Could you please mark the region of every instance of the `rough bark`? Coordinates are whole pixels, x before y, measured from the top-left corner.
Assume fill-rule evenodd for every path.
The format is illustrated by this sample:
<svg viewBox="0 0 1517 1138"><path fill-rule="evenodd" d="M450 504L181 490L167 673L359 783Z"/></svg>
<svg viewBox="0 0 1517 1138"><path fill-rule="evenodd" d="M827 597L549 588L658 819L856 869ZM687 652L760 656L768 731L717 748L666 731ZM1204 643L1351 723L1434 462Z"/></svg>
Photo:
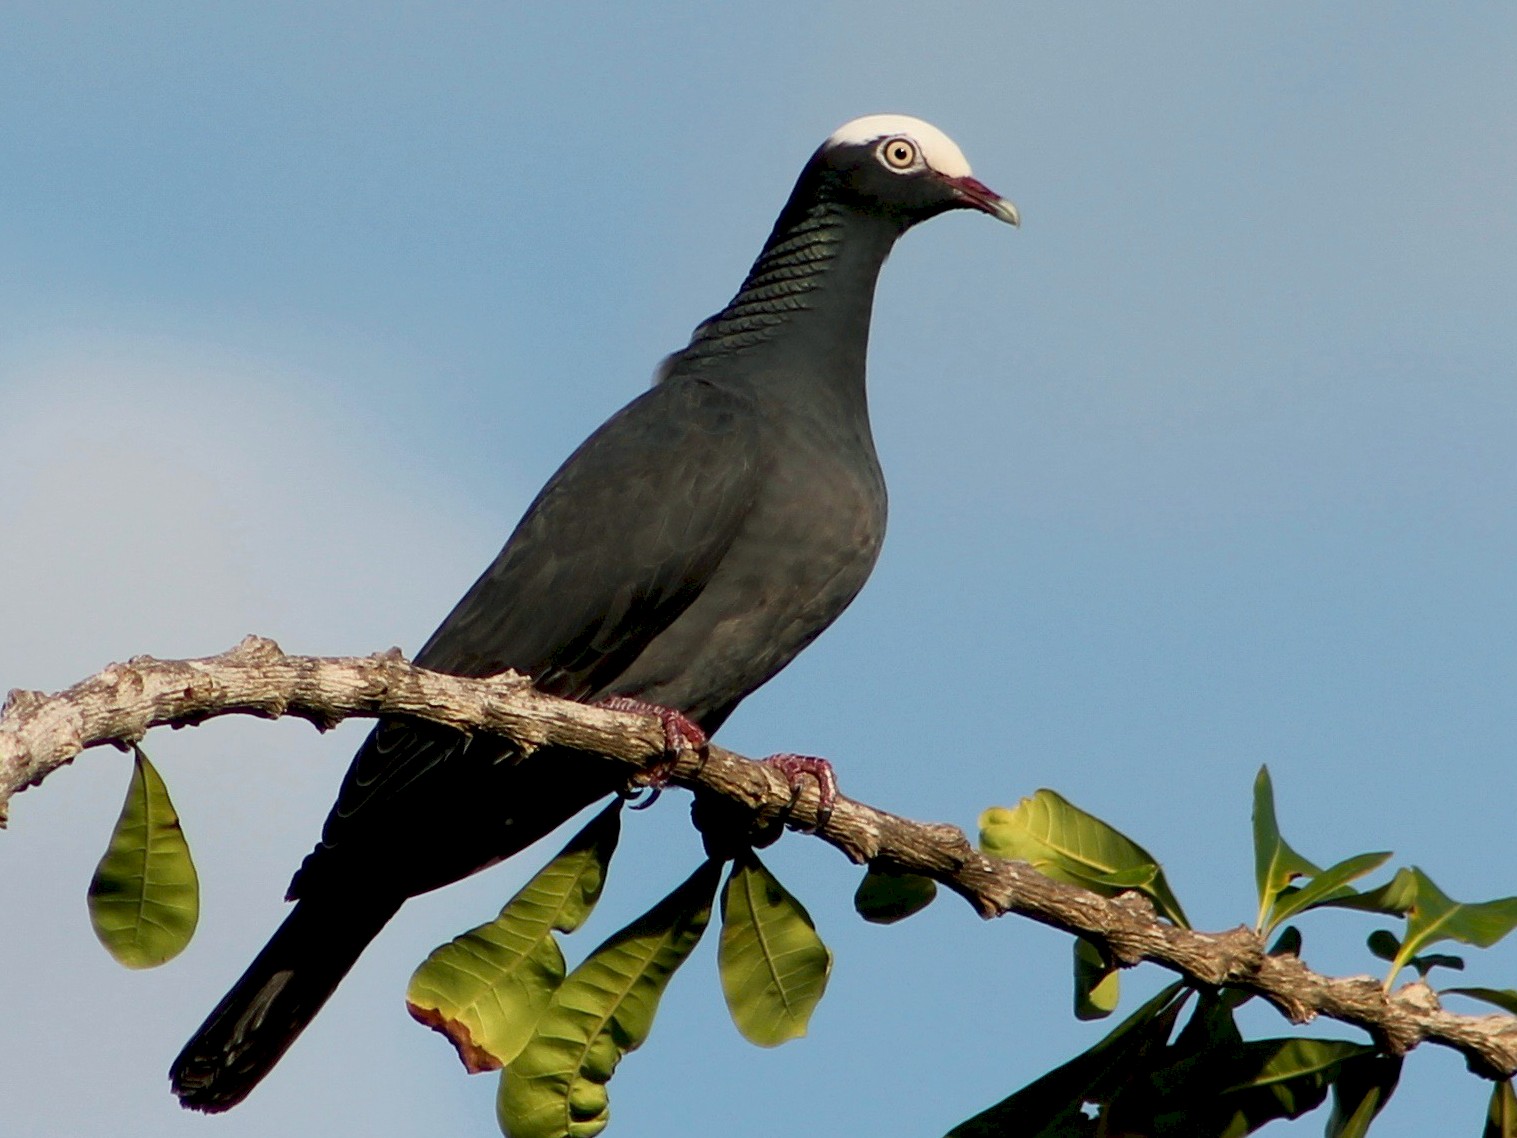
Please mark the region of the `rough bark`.
<svg viewBox="0 0 1517 1138"><path fill-rule="evenodd" d="M775 769L712 745L705 760L682 755L670 774L673 784L704 790L753 813L758 824L782 821L834 846L855 862L930 877L961 895L985 918L1015 913L1101 944L1123 966L1149 960L1200 984L1233 986L1265 997L1295 1024L1323 1016L1363 1028L1388 1052L1401 1055L1425 1041L1456 1048L1480 1074L1509 1076L1517 1071L1517 1017L1500 1014L1473 1016L1445 1012L1431 989L1419 982L1389 993L1372 977L1329 977L1313 972L1294 956L1267 956L1261 938L1245 926L1214 934L1178 928L1157 917L1148 902L1133 892L1110 898L1046 878L1025 864L985 856L954 825L916 822L841 796L819 830L817 791L808 784L793 805L787 780ZM225 654L195 660L159 660L144 656L116 664L56 695L13 690L0 713L0 827L13 794L35 784L87 748L104 744L130 745L155 726L187 727L221 715L299 716L324 729L351 718L405 713L469 730L503 734L528 750L548 744L594 752L628 765L629 780L665 759L663 729L656 717L591 707L543 695L517 674L467 680L415 668L396 649L360 659L288 656L271 640L251 636Z"/></svg>

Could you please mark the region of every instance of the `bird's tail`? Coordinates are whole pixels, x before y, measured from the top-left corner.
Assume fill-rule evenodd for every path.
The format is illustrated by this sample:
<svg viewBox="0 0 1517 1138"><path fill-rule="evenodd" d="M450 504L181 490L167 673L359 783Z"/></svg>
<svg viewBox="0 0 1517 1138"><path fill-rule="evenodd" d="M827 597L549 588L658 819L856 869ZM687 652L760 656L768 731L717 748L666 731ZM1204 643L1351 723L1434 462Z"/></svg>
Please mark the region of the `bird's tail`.
<svg viewBox="0 0 1517 1138"><path fill-rule="evenodd" d="M403 897L368 900L360 905L326 896L316 902L300 901L267 944L173 1062L170 1074L172 1089L185 1107L207 1112L222 1112L241 1102L277 1062L330 996L365 948L399 907Z"/></svg>

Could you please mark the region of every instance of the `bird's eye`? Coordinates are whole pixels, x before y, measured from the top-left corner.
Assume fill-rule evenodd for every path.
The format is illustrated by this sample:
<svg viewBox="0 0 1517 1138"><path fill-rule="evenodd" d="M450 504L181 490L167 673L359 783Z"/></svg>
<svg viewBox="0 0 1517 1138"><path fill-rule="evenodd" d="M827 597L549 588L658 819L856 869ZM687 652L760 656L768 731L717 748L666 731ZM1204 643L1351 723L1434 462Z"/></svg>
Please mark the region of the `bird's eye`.
<svg viewBox="0 0 1517 1138"><path fill-rule="evenodd" d="M892 169L899 171L910 169L918 163L918 151L916 146L909 138L897 137L888 140L882 144L879 154L886 165Z"/></svg>

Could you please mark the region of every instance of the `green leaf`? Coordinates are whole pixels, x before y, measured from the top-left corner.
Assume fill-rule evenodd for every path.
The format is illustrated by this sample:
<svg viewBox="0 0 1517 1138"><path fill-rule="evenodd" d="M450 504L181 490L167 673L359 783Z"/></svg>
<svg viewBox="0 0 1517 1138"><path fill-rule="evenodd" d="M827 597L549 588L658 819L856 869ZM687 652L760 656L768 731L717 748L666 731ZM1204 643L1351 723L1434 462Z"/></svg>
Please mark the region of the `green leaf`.
<svg viewBox="0 0 1517 1138"><path fill-rule="evenodd" d="M1440 995L1456 994L1483 1001L1498 1007L1513 1015L1517 1015L1517 990L1509 989L1494 989L1482 987L1456 987L1440 990Z"/></svg>
<svg viewBox="0 0 1517 1138"><path fill-rule="evenodd" d="M1162 915L1183 928L1189 925L1156 860L1149 853L1108 824L1074 806L1052 790L1041 789L1014 808L990 807L980 816L980 844L986 854L1026 862L1046 875L1111 897L1127 889L1137 889L1150 898Z"/></svg>
<svg viewBox="0 0 1517 1138"><path fill-rule="evenodd" d="M503 1073L497 1100L497 1117L506 1138L594 1138L609 1122L609 1098L605 1087L623 1056L646 1041L662 994L673 974L697 944L708 923L722 863L709 859L660 903L602 944L559 987L528 1043Z"/></svg>
<svg viewBox="0 0 1517 1138"><path fill-rule="evenodd" d="M1388 930L1378 929L1367 935L1366 942L1367 946L1372 954L1381 959L1388 961L1395 960L1401 949L1401 940Z"/></svg>
<svg viewBox="0 0 1517 1138"><path fill-rule="evenodd" d="M1087 1138L1096 1131L1083 1109L1086 1102L1103 1100L1111 1091L1105 1086L1110 1079L1121 1085L1140 1062L1144 1054L1163 1047L1190 992L1181 982L1169 985L1147 1001L1090 1049L1031 1083L995 1105L955 1127L946 1138L1003 1138L1010 1134L1022 1138Z"/></svg>
<svg viewBox="0 0 1517 1138"><path fill-rule="evenodd" d="M1482 1138L1517 1138L1517 1093L1514 1092L1511 1080L1497 1082L1493 1088Z"/></svg>
<svg viewBox="0 0 1517 1138"><path fill-rule="evenodd" d="M1391 856L1389 852L1366 853L1347 858L1324 870L1295 851L1281 835L1277 821L1272 783L1267 766L1261 766L1254 785L1253 824L1257 888L1260 902L1257 929L1264 935L1291 917L1334 900L1355 895L1348 884L1379 867ZM1310 878L1310 883L1297 887L1292 884L1300 878Z"/></svg>
<svg viewBox="0 0 1517 1138"><path fill-rule="evenodd" d="M1118 891L1133 889L1146 892L1158 876L1158 865L1150 863L1125 869L1112 870L1093 875L1090 880L1104 886L1108 886Z"/></svg>
<svg viewBox="0 0 1517 1138"><path fill-rule="evenodd" d="M1257 1068L1252 1074L1229 1085L1222 1093L1228 1094L1261 1087L1286 1083L1303 1077L1329 1074L1348 1059L1376 1053L1373 1047L1348 1041L1302 1038L1249 1041L1240 1048L1243 1064L1257 1063Z"/></svg>
<svg viewBox="0 0 1517 1138"><path fill-rule="evenodd" d="M1417 972L1420 978L1425 979L1433 969L1440 967L1458 971L1463 971L1466 965L1463 958L1452 954L1433 953L1429 954L1421 954L1411 957L1408 962Z"/></svg>
<svg viewBox="0 0 1517 1138"><path fill-rule="evenodd" d="M565 963L553 931L571 933L581 925L599 899L619 835L621 800L617 800L594 818L500 910L498 917L436 948L413 974L407 992L407 1008L414 1018L446 1036L471 1074L496 1069L511 1061L527 1043L536 1024L565 975Z"/></svg>
<svg viewBox="0 0 1517 1138"><path fill-rule="evenodd" d="M1517 927L1517 896L1479 903L1460 903L1448 897L1417 866L1399 872L1390 884L1375 892L1386 894L1375 901L1399 908L1407 915L1406 933L1393 959L1387 985L1428 946L1449 939L1483 948L1492 946ZM1338 906L1354 908L1365 907L1352 903L1375 896L1369 893L1331 903Z"/></svg>
<svg viewBox="0 0 1517 1138"><path fill-rule="evenodd" d="M811 1014L822 997L832 965L832 955L817 934L811 918L799 901L784 889L750 849L737 857L722 896L719 968L723 991L732 1020L744 1038L760 1046L775 1046L805 1034Z"/></svg>
<svg viewBox="0 0 1517 1138"><path fill-rule="evenodd" d="M1299 889L1289 890L1277 898L1268 915L1267 931L1302 912L1339 900L1356 895L1349 883L1372 872L1386 862L1392 855L1389 851L1360 854L1343 860L1320 872Z"/></svg>
<svg viewBox="0 0 1517 1138"><path fill-rule="evenodd" d="M1242 1037L1234 1016L1235 1010L1250 998L1248 994L1236 989L1205 989L1202 993L1192 1014L1169 1049L1169 1053L1178 1058L1207 1055L1222 1051L1229 1051L1242 1044Z"/></svg>
<svg viewBox="0 0 1517 1138"><path fill-rule="evenodd" d="M126 798L107 849L97 867L88 892L89 916L98 939L117 961L130 968L155 967L173 958L189 943L199 919L198 877L180 823L163 781L140 748L134 747L135 763Z"/></svg>
<svg viewBox="0 0 1517 1138"><path fill-rule="evenodd" d="M1120 979L1118 967L1093 943L1081 937L1074 939L1074 1011L1077 1018L1086 1021L1104 1018L1116 1009L1120 996Z"/></svg>
<svg viewBox="0 0 1517 1138"><path fill-rule="evenodd" d="M1313 877L1321 873L1320 868L1293 850L1280 834L1276 816L1272 784L1267 765L1263 765L1256 776L1252 817L1257 891L1260 900L1257 927L1260 932L1270 931L1266 920L1280 893L1298 877Z"/></svg>
<svg viewBox="0 0 1517 1138"><path fill-rule="evenodd" d="M1274 956L1291 955L1300 957L1303 940L1299 929L1294 926L1287 926L1279 935L1274 943L1268 950L1268 955Z"/></svg>
<svg viewBox="0 0 1517 1138"><path fill-rule="evenodd" d="M1463 958L1452 954L1432 953L1413 955L1403 957L1401 940L1387 930L1380 929L1369 933L1366 942L1372 954L1387 961L1400 962L1397 967L1412 966L1422 978L1426 978L1433 968L1441 967L1462 971L1466 966Z"/></svg>
<svg viewBox="0 0 1517 1138"><path fill-rule="evenodd" d="M930 878L913 874L897 874L871 868L863 878L854 896L855 909L865 920L879 924L890 924L915 914L932 902L937 895L937 884Z"/></svg>
<svg viewBox="0 0 1517 1138"><path fill-rule="evenodd" d="M1316 907L1332 907L1377 913L1390 916L1404 916L1416 902L1417 882L1412 870L1403 868L1398 870L1391 880L1375 889L1340 897L1330 897L1317 902Z"/></svg>
<svg viewBox="0 0 1517 1138"><path fill-rule="evenodd" d="M1411 871L1417 881L1416 901L1410 913L1403 952L1416 951L1430 944L1449 939L1483 948L1490 947L1508 935L1517 924L1517 896L1478 903L1459 903L1449 898L1416 866Z"/></svg>
<svg viewBox="0 0 1517 1138"><path fill-rule="evenodd" d="M1345 1060L1333 1084L1333 1107L1326 1127L1325 1138L1365 1138L1374 1119L1384 1108L1397 1086L1402 1066L1402 1058L1377 1055L1366 1055Z"/></svg>
<svg viewBox="0 0 1517 1138"><path fill-rule="evenodd" d="M1102 1117L1105 1132L1227 1138L1250 1134L1279 1119L1296 1118L1320 1106L1344 1061L1373 1052L1373 1048L1334 1040L1300 1039L1237 1040L1234 1027L1213 1014L1218 1026L1207 1033L1211 1037L1186 1049L1180 1045L1193 1035L1191 1024L1165 1055L1181 1055L1179 1061L1147 1071L1133 1071Z"/></svg>

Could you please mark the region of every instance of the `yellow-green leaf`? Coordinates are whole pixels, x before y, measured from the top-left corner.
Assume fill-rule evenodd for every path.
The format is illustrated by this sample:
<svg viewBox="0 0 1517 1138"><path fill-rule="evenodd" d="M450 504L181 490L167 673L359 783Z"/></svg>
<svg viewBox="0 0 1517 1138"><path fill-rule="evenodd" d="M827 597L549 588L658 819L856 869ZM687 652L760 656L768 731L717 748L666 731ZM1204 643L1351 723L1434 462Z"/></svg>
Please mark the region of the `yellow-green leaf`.
<svg viewBox="0 0 1517 1138"><path fill-rule="evenodd" d="M1256 928L1265 935L1300 912L1355 895L1348 883L1378 868L1391 856L1388 852L1367 853L1344 859L1324 871L1294 850L1281 835L1277 822L1272 783L1267 766L1261 766L1254 785L1253 830L1259 910ZM1296 888L1291 883L1302 877L1312 879L1305 885Z"/></svg>
<svg viewBox="0 0 1517 1138"><path fill-rule="evenodd" d="M1120 979L1118 967L1108 959L1096 945L1081 937L1074 939L1074 1011L1077 1018L1088 1021L1107 1017L1117 1008L1120 996Z"/></svg>
<svg viewBox="0 0 1517 1138"><path fill-rule="evenodd" d="M1398 1084L1403 1060L1399 1056L1365 1055L1345 1060L1333 1085L1333 1106L1325 1131L1326 1138L1365 1138L1375 1117L1383 1110Z"/></svg>
<svg viewBox="0 0 1517 1138"><path fill-rule="evenodd" d="M1340 1041L1296 1038L1242 1041L1227 1005L1231 1001L1224 992L1215 1001L1205 1000L1195 1015L1207 1021L1198 1026L1194 1017L1176 1042L1157 1055L1150 1070L1127 1071L1101 1118L1101 1133L1182 1135L1211 1138L1243 1138L1279 1119L1296 1118L1320 1106L1347 1063L1375 1054L1372 1047Z"/></svg>
<svg viewBox="0 0 1517 1138"><path fill-rule="evenodd" d="M1486 1002L1501 1008L1511 1014L1517 1016L1517 990L1509 989L1494 989L1482 987L1456 987L1441 990L1438 995L1458 994Z"/></svg>
<svg viewBox="0 0 1517 1138"><path fill-rule="evenodd" d="M1147 851L1108 824L1079 809L1052 790L1041 789L1014 808L990 807L980 817L980 846L988 855L1026 861L1045 875L1110 896L1133 888L1148 896L1163 915L1182 928L1189 925L1156 860Z"/></svg>
<svg viewBox="0 0 1517 1138"><path fill-rule="evenodd" d="M1378 913L1391 916L1402 916L1407 914L1415 904L1417 895L1417 880L1411 869L1401 868L1393 876L1391 880L1375 889L1329 897L1317 902L1315 907L1331 907Z"/></svg>
<svg viewBox="0 0 1517 1138"><path fill-rule="evenodd" d="M1267 765L1260 768L1255 781L1252 819L1256 868L1256 882L1260 903L1257 928L1266 932L1266 918L1278 895L1298 877L1312 877L1322 872L1315 864L1298 854L1284 839L1279 830L1276 817L1272 784Z"/></svg>
<svg viewBox="0 0 1517 1138"><path fill-rule="evenodd" d="M1463 903L1454 901L1445 894L1416 866L1411 871L1417 882L1416 900L1408 917L1406 934L1401 951L1392 967L1397 970L1431 944L1450 939L1484 948L1496 943L1517 927L1517 896L1479 903Z"/></svg>
<svg viewBox="0 0 1517 1138"><path fill-rule="evenodd" d="M1178 981L1152 997L1091 1048L954 1128L946 1138L1003 1138L1007 1135L1029 1138L1075 1138L1096 1133L1085 1109L1088 1103L1107 1101L1113 1085L1119 1087L1131 1082L1132 1071L1145 1069L1147 1055L1163 1048L1191 991Z"/></svg>
<svg viewBox="0 0 1517 1138"><path fill-rule="evenodd" d="M1422 957L1422 950L1435 943L1451 939L1483 948L1490 947L1517 928L1517 896L1477 903L1460 903L1448 897L1417 866L1398 871L1391 882L1371 892L1324 902L1330 906L1406 915L1406 931L1393 958L1386 985L1390 985L1401 970L1421 957L1429 966L1446 965L1451 958ZM1389 946L1390 938L1381 937L1380 942Z"/></svg>
<svg viewBox="0 0 1517 1138"><path fill-rule="evenodd" d="M1286 926L1268 949L1268 954L1272 956L1290 955L1300 956L1303 942L1302 933L1294 926Z"/></svg>
<svg viewBox="0 0 1517 1138"><path fill-rule="evenodd" d="M117 961L130 968L156 967L177 955L189 943L198 922L198 878L179 820L163 781L140 748L134 748L135 764L127 795L107 850L97 867L87 895L90 915L96 936Z"/></svg>
<svg viewBox="0 0 1517 1138"><path fill-rule="evenodd" d="M1305 1038L1248 1041L1237 1049L1238 1065L1249 1067L1249 1075L1220 1090L1221 1094L1231 1094L1260 1087L1285 1084L1301 1078L1329 1074L1349 1059L1375 1054L1374 1047L1345 1041Z"/></svg>
<svg viewBox="0 0 1517 1138"><path fill-rule="evenodd" d="M502 908L498 917L435 949L411 976L406 1005L412 1016L450 1039L470 1073L497 1069L512 1060L526 1044L536 1024L565 975L565 963L553 930L569 933L578 928L598 901L619 835L621 800L617 800L594 818Z"/></svg>
<svg viewBox="0 0 1517 1138"><path fill-rule="evenodd" d="M1367 946L1373 955L1387 961L1394 961L1400 951L1401 944L1400 940L1388 930L1376 929L1369 934L1366 940Z"/></svg>
<svg viewBox="0 0 1517 1138"><path fill-rule="evenodd" d="M878 924L890 924L914 915L936 899L937 883L930 878L914 874L898 874L870 868L861 882L854 896L855 909L865 920Z"/></svg>
<svg viewBox="0 0 1517 1138"><path fill-rule="evenodd" d="M503 1072L497 1102L497 1117L506 1138L594 1138L609 1122L609 1099L606 1086L622 1057L646 1041L660 999L674 971L685 961L707 926L722 863L708 860L688 879L644 915L603 943L560 985L529 1042Z"/></svg>
<svg viewBox="0 0 1517 1138"><path fill-rule="evenodd" d="M822 997L832 965L832 955L821 940L805 907L776 880L750 849L737 857L722 896L722 925L719 954L720 977L730 1016L744 1038L760 1046L775 1046L805 1034L811 1014Z"/></svg>
<svg viewBox="0 0 1517 1138"><path fill-rule="evenodd" d="M1372 953L1379 958L1397 963L1397 969L1408 965L1416 969L1420 977L1425 979L1434 968L1445 968L1462 971L1466 967L1463 958L1449 954L1436 953L1418 954L1402 958L1401 951L1402 945L1400 940L1386 929L1372 931L1367 938L1367 945ZM1447 989L1456 992L1461 989Z"/></svg>
<svg viewBox="0 0 1517 1138"><path fill-rule="evenodd" d="M1348 883L1368 874L1383 864L1392 855L1388 852L1372 852L1358 855L1345 859L1319 872L1306 884L1295 890L1287 890L1277 897L1268 912L1268 919L1263 931L1268 932L1299 913L1356 895Z"/></svg>
<svg viewBox="0 0 1517 1138"><path fill-rule="evenodd" d="M1504 1080L1496 1083L1493 1089L1482 1138L1517 1138L1517 1097L1511 1080Z"/></svg>

